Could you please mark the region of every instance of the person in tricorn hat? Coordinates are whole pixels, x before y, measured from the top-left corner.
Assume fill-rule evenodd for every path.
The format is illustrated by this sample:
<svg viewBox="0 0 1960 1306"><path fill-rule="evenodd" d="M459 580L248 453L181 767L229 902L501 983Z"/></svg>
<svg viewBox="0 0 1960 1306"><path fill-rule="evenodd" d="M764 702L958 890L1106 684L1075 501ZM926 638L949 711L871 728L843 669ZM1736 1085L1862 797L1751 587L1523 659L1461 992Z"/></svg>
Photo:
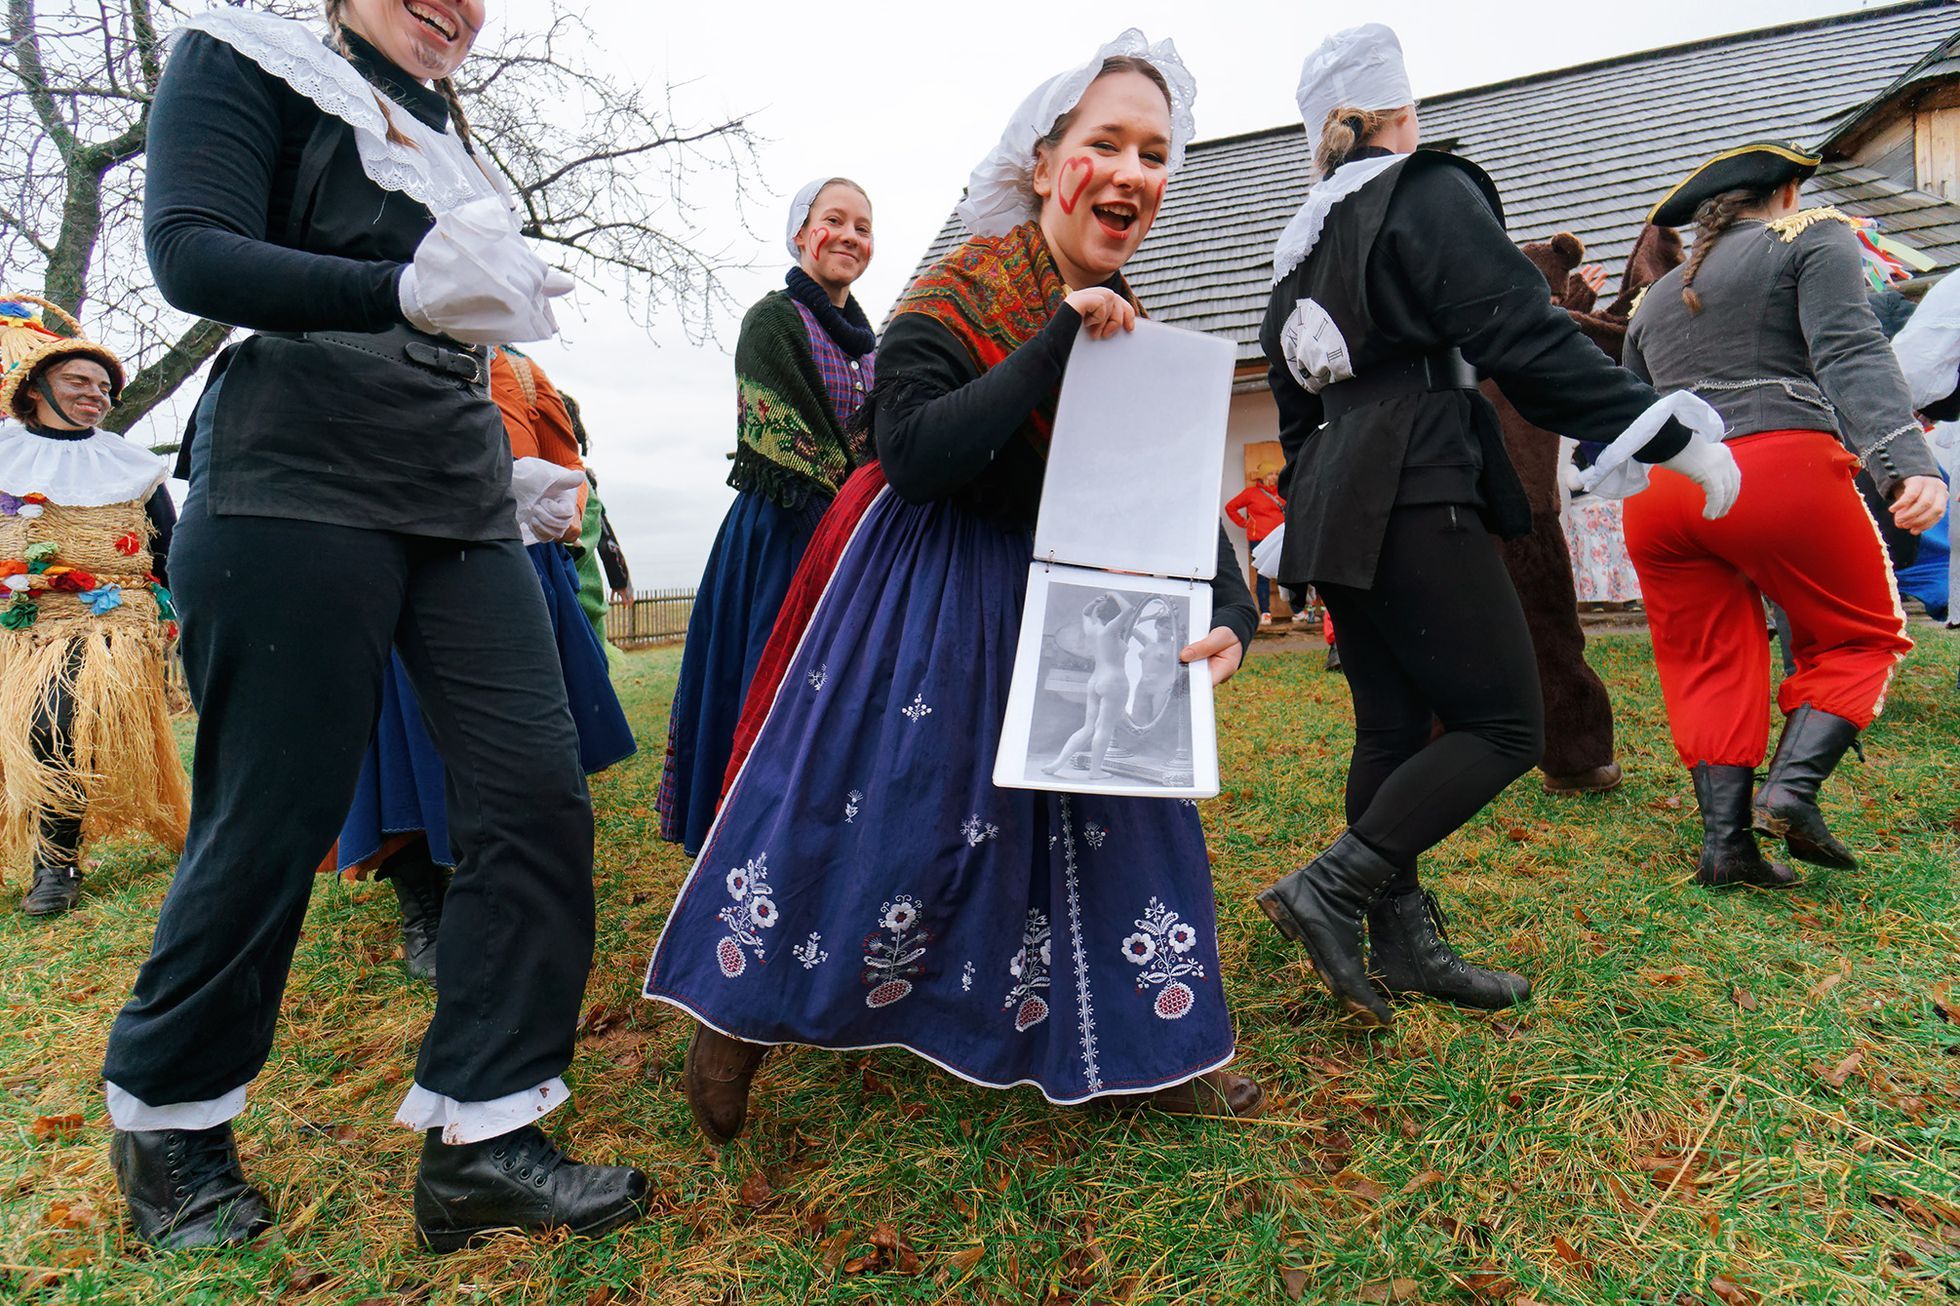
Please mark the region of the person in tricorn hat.
<svg viewBox="0 0 1960 1306"><path fill-rule="evenodd" d="M1419 148L1418 117L1395 33L1373 24L1336 33L1307 58L1297 98L1316 149L1317 184L1276 248L1274 288L1261 334L1289 461L1287 530L1279 580L1314 583L1336 619L1356 713L1356 742L1346 790L1347 830L1313 862L1260 892L1259 903L1282 933L1306 947L1318 975L1353 1018L1370 1025L1393 1023L1385 994L1423 995L1479 1007L1507 1006L1529 994L1524 977L1468 965L1446 942L1438 908L1417 877L1417 860L1541 759L1542 706L1532 647L1518 599L1489 530L1515 537L1530 528L1529 507L1476 374L1487 373L1533 424L1584 439L1615 439L1640 460L1669 460L1700 483L1716 516L1735 495L1735 464L1717 442L1692 438L1673 412L1712 428L1714 413L1691 402L1661 405L1650 388L1606 359L1551 300L1541 273L1509 240L1494 184L1471 162Z"/></svg>
<svg viewBox="0 0 1960 1306"><path fill-rule="evenodd" d="M1695 225L1689 260L1652 286L1628 328L1625 364L1664 391L1693 391L1720 410L1745 485L1733 512L1718 522L1700 518L1689 485L1666 472L1628 505L1625 529L1650 619L1660 680L1678 755L1693 774L1705 835L1696 878L1706 886L1788 886L1796 879L1788 867L1763 859L1754 832L1783 838L1791 856L1818 865L1850 869L1856 858L1830 831L1817 804L1818 791L1856 736L1880 711L1893 668L1911 647L1884 547L1853 482L1861 463L1869 470L1897 526L1916 533L1941 520L1947 494L1913 411L1907 384L1867 299L1855 221L1832 208L1799 210L1799 189L1821 160L1787 144L1766 141L1725 151L1698 167L1656 205L1650 220L1665 226ZM1790 612L1796 669L1777 690L1786 725L1760 790L1751 787L1769 740L1762 704L1770 692L1762 595Z"/></svg>
<svg viewBox="0 0 1960 1306"><path fill-rule="evenodd" d="M168 468L158 456L98 427L124 389L124 368L112 350L83 336L75 319L43 299L18 295L0 300L0 413L22 424L0 431L0 646L0 844L9 863L31 861L34 875L21 907L29 917L55 917L79 901L83 840L127 832L145 832L175 852L183 847L189 788L166 712L165 653L176 626L162 578L175 511L162 487Z"/></svg>

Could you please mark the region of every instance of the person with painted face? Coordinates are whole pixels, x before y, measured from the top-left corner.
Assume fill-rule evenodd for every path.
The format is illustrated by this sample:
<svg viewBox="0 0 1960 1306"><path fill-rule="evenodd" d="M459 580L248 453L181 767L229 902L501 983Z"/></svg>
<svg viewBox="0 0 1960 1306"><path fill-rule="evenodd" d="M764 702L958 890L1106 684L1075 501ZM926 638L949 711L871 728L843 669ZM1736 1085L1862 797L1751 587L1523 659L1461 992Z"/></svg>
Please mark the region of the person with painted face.
<svg viewBox="0 0 1960 1306"><path fill-rule="evenodd" d="M1394 32L1373 23L1334 34L1306 59L1298 94L1320 178L1276 248L1274 289L1261 334L1288 460L1282 583L1313 582L1336 621L1357 723L1346 793L1347 832L1309 865L1261 891L1259 902L1282 934L1304 945L1321 980L1360 1024L1391 1025L1390 995L1422 995L1477 1007L1504 1007L1529 994L1524 977L1467 964L1446 941L1440 909L1418 879L1417 861L1539 761L1543 745L1542 699L1527 625L1492 532L1512 538L1530 529L1530 508L1477 375L1488 375L1533 425L1582 439L1616 440L1613 459L1666 460L1701 487L1711 517L1725 512L1737 489L1734 459L1669 415L1676 411L1715 433L1714 413L1691 400L1660 407L1652 389L1609 361L1549 299L1543 275L1507 236L1495 187L1473 163L1419 148L1418 117Z"/></svg>
<svg viewBox="0 0 1960 1306"><path fill-rule="evenodd" d="M168 467L154 454L98 427L124 388L123 365L109 349L82 336L76 319L38 296L0 297L0 412L22 424L0 431L0 667L0 841L8 864L32 863L32 880L21 907L30 918L67 913L79 901L83 839L141 832L180 852L188 816L188 786L167 713L165 657L176 626L164 581L175 510L162 484Z"/></svg>
<svg viewBox="0 0 1960 1306"><path fill-rule="evenodd" d="M840 176L815 179L797 191L790 209L784 240L793 261L784 286L765 295L745 315L736 347L737 447L728 483L739 492L720 529L696 595L670 717L667 754L657 801L662 837L697 853L715 816L744 698L790 583L820 518L849 474L872 459L868 438L854 423L874 383L877 337L850 288L868 266L874 249L871 202L858 184Z"/></svg>
<svg viewBox="0 0 1960 1306"><path fill-rule="evenodd" d="M188 846L159 916L153 950L110 1034L104 1069L115 1171L138 1239L167 1249L242 1245L275 1222L269 1202L241 1171L231 1125L268 1053L316 866L348 810L376 716L391 646L398 650L449 776L448 814L462 856L445 904L440 993L398 1121L424 1134L413 1205L418 1241L444 1251L501 1230L600 1232L637 1215L647 1186L638 1170L571 1162L535 1123L562 1103L594 938L591 810L543 594L518 534L509 439L489 389L487 345L546 338L556 330L548 298L570 287L521 237L501 174L470 141L451 80L486 18L484 0L327 0L328 29L230 7L199 15L179 29L151 110L145 219L147 249L160 291L177 309L255 331L217 359L187 435L188 492L171 562L182 610L184 666L199 718Z"/></svg>
<svg viewBox="0 0 1960 1306"><path fill-rule="evenodd" d="M675 904L650 967L645 992L696 1017L684 1082L699 1127L717 1145L741 1133L752 1080L770 1044L905 1048L977 1085L1032 1085L1057 1104L1110 1098L1183 1113L1255 1114L1259 1086L1222 1070L1235 1050L1218 958L1210 868L1195 803L996 789L990 778L1003 718L1059 381L1079 331L1103 338L1133 326L1139 310L1120 272L1149 230L1191 134L1192 80L1172 47L1131 31L1033 92L972 178L959 212L971 236L921 273L898 302L884 339L870 421L879 461L854 473L820 526L769 646L796 650L753 686L745 714L764 718L735 767L723 809ZM1214 629L1180 656L1208 660L1215 682L1237 670L1257 616L1221 528Z"/></svg>

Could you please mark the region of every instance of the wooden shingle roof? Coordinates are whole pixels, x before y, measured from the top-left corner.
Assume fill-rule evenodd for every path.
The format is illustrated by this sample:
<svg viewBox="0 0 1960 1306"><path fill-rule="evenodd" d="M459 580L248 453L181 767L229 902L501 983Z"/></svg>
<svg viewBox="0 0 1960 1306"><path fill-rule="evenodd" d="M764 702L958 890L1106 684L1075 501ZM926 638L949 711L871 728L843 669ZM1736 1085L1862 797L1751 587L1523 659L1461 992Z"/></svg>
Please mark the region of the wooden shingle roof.
<svg viewBox="0 0 1960 1306"><path fill-rule="evenodd" d="M1782 139L1814 147L1908 73L1942 63L1941 48L1960 29L1960 5L1951 0L1916 0L1651 51L1426 98L1420 103L1423 136L1485 167L1503 194L1511 235L1522 242L1569 230L1587 244L1587 259L1604 264L1614 284L1651 205L1696 164L1724 147L1755 139ZM1192 144L1149 239L1125 271L1154 318L1236 339L1242 361L1258 358L1257 331L1269 296L1272 246L1309 189L1309 151L1302 126L1296 125ZM1926 252L1943 269L1960 264L1960 207L1847 162L1833 162L1808 187L1805 199L1880 218L1882 231ZM964 235L955 215L924 255L923 267Z"/></svg>

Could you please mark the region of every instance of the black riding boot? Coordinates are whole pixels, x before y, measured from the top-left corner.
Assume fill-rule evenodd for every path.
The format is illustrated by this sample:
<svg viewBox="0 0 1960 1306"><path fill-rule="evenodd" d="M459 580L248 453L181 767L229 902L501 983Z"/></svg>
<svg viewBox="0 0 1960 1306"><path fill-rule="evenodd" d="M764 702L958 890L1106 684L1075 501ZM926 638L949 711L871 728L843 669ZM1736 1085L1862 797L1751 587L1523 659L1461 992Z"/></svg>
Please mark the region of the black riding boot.
<svg viewBox="0 0 1960 1306"><path fill-rule="evenodd" d="M418 844L399 853L383 864L382 873L393 886L401 911L401 934L405 966L410 976L437 986L437 945L449 873L431 861L425 845Z"/></svg>
<svg viewBox="0 0 1960 1306"><path fill-rule="evenodd" d="M1467 1007L1495 1010L1515 1005L1530 995L1530 980L1517 974L1470 965L1447 942L1447 921L1433 893L1419 887L1405 892L1384 894L1369 908L1370 969L1390 996L1408 995L1425 996Z"/></svg>
<svg viewBox="0 0 1960 1306"><path fill-rule="evenodd" d="M274 1223L272 1212L262 1193L244 1179L231 1126L228 1122L203 1130L116 1131L111 1146L112 1167L139 1240L159 1248L173 1250L245 1246Z"/></svg>
<svg viewBox="0 0 1960 1306"><path fill-rule="evenodd" d="M1345 674L1339 649L1337 644L1330 643L1327 647L1324 668L1325 672Z"/></svg>
<svg viewBox="0 0 1960 1306"><path fill-rule="evenodd" d="M1368 976L1363 938L1365 916L1372 901L1398 873L1398 868L1366 845L1350 830L1307 866L1288 875L1259 893L1258 903L1284 936L1306 947L1318 976L1351 1016L1363 1024L1384 1027L1393 1025L1392 1012Z"/></svg>
<svg viewBox="0 0 1960 1306"><path fill-rule="evenodd" d="M501 1231L540 1232L563 1227L575 1235L596 1236L631 1221L644 1211L647 1177L632 1167L577 1164L563 1155L536 1126L529 1126L473 1144L444 1144L440 1128L427 1131L413 1202L417 1237L424 1246L439 1252L453 1251Z"/></svg>
<svg viewBox="0 0 1960 1306"><path fill-rule="evenodd" d="M1787 866L1764 860L1758 848L1750 817L1750 801L1754 775L1750 767L1700 764L1692 768L1693 783L1704 826L1704 840L1696 878L1704 887L1723 888L1744 885L1771 888L1785 888L1795 884L1795 876Z"/></svg>
<svg viewBox="0 0 1960 1306"><path fill-rule="evenodd" d="M23 898L22 910L28 917L51 917L66 913L79 902L83 876L80 866L81 822L78 817L44 814L40 821L42 844L34 856L32 884Z"/></svg>
<svg viewBox="0 0 1960 1306"><path fill-rule="evenodd" d="M1858 727L1848 720L1805 705L1790 714L1767 773L1755 799L1753 817L1755 830L1784 839L1790 856L1815 865L1852 870L1858 865L1852 852L1831 833L1816 802L1819 789L1857 738Z"/></svg>

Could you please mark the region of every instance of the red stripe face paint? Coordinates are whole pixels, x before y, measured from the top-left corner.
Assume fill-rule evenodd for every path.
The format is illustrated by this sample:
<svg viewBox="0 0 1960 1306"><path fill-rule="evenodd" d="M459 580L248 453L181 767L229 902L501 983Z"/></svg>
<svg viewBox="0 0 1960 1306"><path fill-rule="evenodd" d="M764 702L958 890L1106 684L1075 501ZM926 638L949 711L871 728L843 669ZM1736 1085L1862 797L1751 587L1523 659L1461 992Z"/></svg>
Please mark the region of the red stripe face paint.
<svg viewBox="0 0 1960 1306"><path fill-rule="evenodd" d="M1072 215L1094 180L1095 174L1094 160L1086 156L1075 156L1065 162L1060 170L1057 199L1064 215ZM1079 168L1082 175L1080 181L1071 188L1070 175Z"/></svg>
<svg viewBox="0 0 1960 1306"><path fill-rule="evenodd" d="M1155 206L1160 207L1167 187L1168 175L1160 178L1157 184L1155 195Z"/></svg>

